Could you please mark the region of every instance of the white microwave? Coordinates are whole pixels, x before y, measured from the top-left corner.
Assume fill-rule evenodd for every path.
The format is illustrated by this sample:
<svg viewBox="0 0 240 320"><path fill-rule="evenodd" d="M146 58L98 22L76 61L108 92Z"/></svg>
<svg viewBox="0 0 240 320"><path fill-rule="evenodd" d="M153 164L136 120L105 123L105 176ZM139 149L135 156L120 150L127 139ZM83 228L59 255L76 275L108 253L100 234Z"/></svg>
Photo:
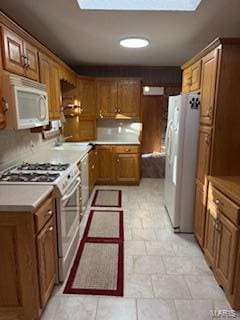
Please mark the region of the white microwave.
<svg viewBox="0 0 240 320"><path fill-rule="evenodd" d="M49 123L48 106L48 98L45 85L29 79L22 77L14 75L3 75L3 88L2 101L5 105L4 108L6 112L6 128L25 129L43 126L47 125Z"/></svg>

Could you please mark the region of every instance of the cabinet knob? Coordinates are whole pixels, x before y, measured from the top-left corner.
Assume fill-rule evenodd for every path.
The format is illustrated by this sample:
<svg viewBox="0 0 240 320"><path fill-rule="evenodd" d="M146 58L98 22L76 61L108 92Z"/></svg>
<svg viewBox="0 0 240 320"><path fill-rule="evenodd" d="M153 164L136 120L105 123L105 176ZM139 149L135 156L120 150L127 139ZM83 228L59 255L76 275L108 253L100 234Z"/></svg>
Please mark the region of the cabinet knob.
<svg viewBox="0 0 240 320"><path fill-rule="evenodd" d="M117 159L117 163L121 162L119 161L121 160Z"/></svg>
<svg viewBox="0 0 240 320"><path fill-rule="evenodd" d="M129 149L125 149L125 152L130 152L132 150Z"/></svg>
<svg viewBox="0 0 240 320"><path fill-rule="evenodd" d="M50 226L48 229L49 232L52 232L54 228L52 227L54 226Z"/></svg>
<svg viewBox="0 0 240 320"><path fill-rule="evenodd" d="M94 167L96 166L92 165L92 169L96 168Z"/></svg>
<svg viewBox="0 0 240 320"><path fill-rule="evenodd" d="M118 112L119 114L121 111L119 107Z"/></svg>
<svg viewBox="0 0 240 320"><path fill-rule="evenodd" d="M118 109L116 107L114 111L116 114L118 111Z"/></svg>
<svg viewBox="0 0 240 320"><path fill-rule="evenodd" d="M50 216L51 216L53 212L51 211L53 210L48 210L46 214L45 213L45 217Z"/></svg>

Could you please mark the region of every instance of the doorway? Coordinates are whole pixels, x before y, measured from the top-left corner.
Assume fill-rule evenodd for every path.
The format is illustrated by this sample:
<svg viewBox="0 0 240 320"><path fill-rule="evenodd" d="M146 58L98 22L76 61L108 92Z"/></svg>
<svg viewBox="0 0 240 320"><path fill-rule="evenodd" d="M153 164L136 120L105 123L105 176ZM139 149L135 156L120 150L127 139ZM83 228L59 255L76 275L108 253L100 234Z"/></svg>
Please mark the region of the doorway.
<svg viewBox="0 0 240 320"><path fill-rule="evenodd" d="M141 102L142 108L142 121L143 125L142 140L142 177L147 178L165 178L165 136L167 124L168 108L168 97L171 95L176 95L180 93L181 89L181 85L175 85L151 86L147 85L150 89L148 94L143 94L145 85L143 86ZM162 94L156 95L157 94L151 94L151 91L154 93L157 91L152 89L150 88L161 88L162 90Z"/></svg>

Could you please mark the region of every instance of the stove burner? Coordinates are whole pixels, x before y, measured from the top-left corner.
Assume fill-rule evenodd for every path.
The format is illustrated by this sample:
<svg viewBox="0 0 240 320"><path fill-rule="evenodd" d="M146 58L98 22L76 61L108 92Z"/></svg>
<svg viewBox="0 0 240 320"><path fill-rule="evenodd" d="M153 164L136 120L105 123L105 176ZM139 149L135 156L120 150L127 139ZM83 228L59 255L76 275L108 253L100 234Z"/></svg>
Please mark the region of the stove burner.
<svg viewBox="0 0 240 320"><path fill-rule="evenodd" d="M32 170L47 171L62 171L66 170L69 166L69 164L68 163L64 164L60 163L56 164L50 163L23 163L23 164L18 166L17 169L18 170L29 170L34 171Z"/></svg>
<svg viewBox="0 0 240 320"><path fill-rule="evenodd" d="M15 173L8 172L3 174L0 177L0 181L11 182L52 182L56 180L59 176L61 174L57 173L42 173L44 174L38 173L21 173L23 172Z"/></svg>

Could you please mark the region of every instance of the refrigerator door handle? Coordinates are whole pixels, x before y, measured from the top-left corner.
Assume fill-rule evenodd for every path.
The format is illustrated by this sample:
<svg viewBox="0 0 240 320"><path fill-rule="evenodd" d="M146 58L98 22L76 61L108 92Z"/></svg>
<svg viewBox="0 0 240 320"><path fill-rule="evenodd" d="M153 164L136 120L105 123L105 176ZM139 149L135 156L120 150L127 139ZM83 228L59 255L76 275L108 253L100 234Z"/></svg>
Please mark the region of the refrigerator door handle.
<svg viewBox="0 0 240 320"><path fill-rule="evenodd" d="M171 155L171 150L170 152L172 141L170 141L170 134L173 121L171 119L168 123L166 133L166 137L165 141L166 147L166 156L168 159Z"/></svg>

